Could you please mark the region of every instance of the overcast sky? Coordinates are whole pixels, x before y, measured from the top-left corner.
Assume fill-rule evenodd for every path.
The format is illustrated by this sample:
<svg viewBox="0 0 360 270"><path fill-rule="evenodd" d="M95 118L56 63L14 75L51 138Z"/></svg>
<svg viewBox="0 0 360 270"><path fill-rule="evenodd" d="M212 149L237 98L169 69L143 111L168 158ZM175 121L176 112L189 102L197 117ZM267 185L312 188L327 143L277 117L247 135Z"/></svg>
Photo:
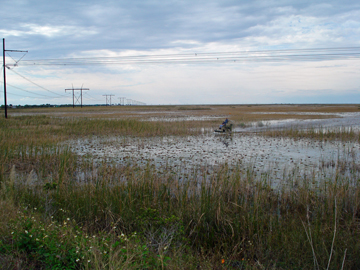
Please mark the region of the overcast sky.
<svg viewBox="0 0 360 270"><path fill-rule="evenodd" d="M284 1L246 1L236 0L176 1L144 0L120 1L66 0L56 1L1 0L0 19L0 37L5 38L7 50L29 50L14 68L14 63L22 57L23 53L8 52L6 56L8 104L72 104L72 93L64 89L82 87L91 89L84 92L83 104L99 104L107 102L103 95L112 95L112 103L119 103L121 97L151 104L216 104L277 103L360 103L360 58L348 57L344 53L360 53L360 48L341 51L336 58L329 48L360 47L360 1L308 1L304 0ZM313 53L317 55L308 60L298 61L293 57L288 57L277 62L278 50L289 50L285 54L297 55L306 53L298 50L324 48ZM149 59L149 55L168 55L156 63L140 63ZM269 51L267 61L255 57L254 51ZM186 56L195 62L177 63L169 58ZM58 65L67 58L77 58L77 65ZM234 60L235 52L243 52L245 57ZM131 63L124 57L138 56L137 61ZM104 64L105 59L112 61L116 59L116 64ZM88 62L94 57L103 64ZM225 52L231 61L224 61ZM319 53L332 55L318 57ZM204 56L206 61L197 61ZM1 94L0 103L5 103ZM46 62L40 59L54 59Z"/></svg>

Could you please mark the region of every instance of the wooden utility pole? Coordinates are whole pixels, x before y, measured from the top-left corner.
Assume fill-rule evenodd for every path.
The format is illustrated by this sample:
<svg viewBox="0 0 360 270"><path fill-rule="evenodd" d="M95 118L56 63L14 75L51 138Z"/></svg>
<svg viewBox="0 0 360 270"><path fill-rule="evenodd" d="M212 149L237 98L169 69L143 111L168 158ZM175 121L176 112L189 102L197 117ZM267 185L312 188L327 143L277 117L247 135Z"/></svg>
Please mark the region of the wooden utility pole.
<svg viewBox="0 0 360 270"><path fill-rule="evenodd" d="M29 51L12 50L6 50L5 47L5 38L3 38L3 67L4 85L4 100L5 114L5 118L7 118L7 101L6 84L6 69L5 56L5 52L25 52L27 53Z"/></svg>

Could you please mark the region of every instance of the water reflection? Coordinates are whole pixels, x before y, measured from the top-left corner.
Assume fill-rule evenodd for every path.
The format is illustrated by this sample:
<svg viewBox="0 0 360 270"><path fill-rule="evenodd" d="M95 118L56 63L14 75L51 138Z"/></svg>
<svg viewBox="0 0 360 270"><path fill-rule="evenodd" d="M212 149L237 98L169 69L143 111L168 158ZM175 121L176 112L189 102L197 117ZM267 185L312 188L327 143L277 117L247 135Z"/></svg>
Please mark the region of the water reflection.
<svg viewBox="0 0 360 270"><path fill-rule="evenodd" d="M353 131L360 132L360 113L302 113L276 113L272 113L273 114L288 114L311 115L323 115L334 116L334 118L320 119L293 119L271 120L253 122L249 123L242 127L238 127L234 129L234 132L260 132L265 130L280 129L325 129L329 131L338 131L338 129L352 129ZM269 113L256 113L259 114L271 114Z"/></svg>
<svg viewBox="0 0 360 270"><path fill-rule="evenodd" d="M232 135L231 133L227 133L225 134L215 134L215 136L220 140L218 141L225 145L226 149L232 141Z"/></svg>

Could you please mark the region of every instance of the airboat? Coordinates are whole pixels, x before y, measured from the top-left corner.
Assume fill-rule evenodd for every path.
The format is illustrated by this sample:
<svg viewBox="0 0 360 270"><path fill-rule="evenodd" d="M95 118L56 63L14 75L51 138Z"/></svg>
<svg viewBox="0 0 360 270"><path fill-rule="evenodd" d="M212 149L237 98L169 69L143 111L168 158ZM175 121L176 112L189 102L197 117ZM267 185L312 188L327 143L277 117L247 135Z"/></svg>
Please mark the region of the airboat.
<svg viewBox="0 0 360 270"><path fill-rule="evenodd" d="M228 124L230 125L224 125L220 128L213 130L217 133L227 134L232 132L232 130L233 124Z"/></svg>

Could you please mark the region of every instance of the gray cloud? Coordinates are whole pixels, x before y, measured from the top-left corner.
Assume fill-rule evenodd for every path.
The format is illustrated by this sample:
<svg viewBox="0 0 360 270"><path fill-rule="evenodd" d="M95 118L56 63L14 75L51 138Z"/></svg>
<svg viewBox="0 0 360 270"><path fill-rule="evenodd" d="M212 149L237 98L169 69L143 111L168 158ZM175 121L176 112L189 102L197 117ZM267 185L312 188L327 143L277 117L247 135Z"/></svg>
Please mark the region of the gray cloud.
<svg viewBox="0 0 360 270"><path fill-rule="evenodd" d="M1 21L0 36L6 38L7 48L29 50L28 58L60 58L72 56L86 56L121 55L129 52L137 54L160 53L228 51L274 49L311 48L345 46L360 46L360 3L348 0L340 1L325 1L303 0L290 1L280 0L263 1L215 0L184 1L170 0L128 1L106 0L101 2L92 0L64 0L60 1L38 0L3 0L0 12ZM83 67L80 73L88 75L78 80L84 80L91 76L92 72L101 72L108 76L121 74L125 79L119 84L136 86L143 85L141 78L151 78L152 84L163 92L167 89L174 89L174 93L166 95L172 98L179 89L170 85L170 79L165 87L163 78L149 72L150 68L143 67ZM228 73L231 79L237 78L234 73L258 69L257 64L240 64L232 67ZM266 88L259 79L252 82L247 82L246 89L256 88L259 94L256 98L261 95L260 88ZM198 88L201 93L201 85L208 87L206 75L200 71ZM343 63L328 63L316 65L320 67L332 67L325 70L342 67ZM61 78L65 82L70 76L67 72L57 72L63 68L50 68L54 73L63 74ZM272 72L271 66L266 64L260 77L269 77ZM239 83L228 84L232 91L238 91ZM185 79L189 76L185 69L181 69L181 74ZM277 90L277 95L286 94L285 88ZM348 73L354 72L354 64L349 64ZM109 77L109 83L115 83L117 79ZM191 88L184 78L181 82ZM247 100L251 101L251 95L246 94ZM216 89L212 95L216 101ZM146 88L137 87L139 92ZM183 96L177 100L186 100ZM126 77L131 83L126 84ZM101 76L97 74L97 82ZM352 84L357 84L354 78ZM288 85L294 84L289 80Z"/></svg>
<svg viewBox="0 0 360 270"><path fill-rule="evenodd" d="M256 37L266 35L274 38L289 34L292 30L294 34L298 34L300 28L304 32L309 32L314 25L308 25L306 20L312 17L318 18L315 26L326 28L335 27L341 23L343 28L346 22L349 30L352 24L358 29L359 20L355 17L358 13L351 16L351 12L360 9L358 4L347 1L340 2L336 1L164 1L104 1L100 3L96 1L38 1L5 1L0 13L3 23L1 27L1 33L7 37L13 36L28 44L36 41L36 35L43 42L49 39L55 40L60 43L75 44L71 48L79 50L100 49L150 49L171 47L174 40L195 40L203 43L232 41L247 37ZM36 32L29 36L25 25L32 26L33 29L44 30ZM58 35L50 35L46 28L57 31ZM338 36L342 33L332 33Z"/></svg>

